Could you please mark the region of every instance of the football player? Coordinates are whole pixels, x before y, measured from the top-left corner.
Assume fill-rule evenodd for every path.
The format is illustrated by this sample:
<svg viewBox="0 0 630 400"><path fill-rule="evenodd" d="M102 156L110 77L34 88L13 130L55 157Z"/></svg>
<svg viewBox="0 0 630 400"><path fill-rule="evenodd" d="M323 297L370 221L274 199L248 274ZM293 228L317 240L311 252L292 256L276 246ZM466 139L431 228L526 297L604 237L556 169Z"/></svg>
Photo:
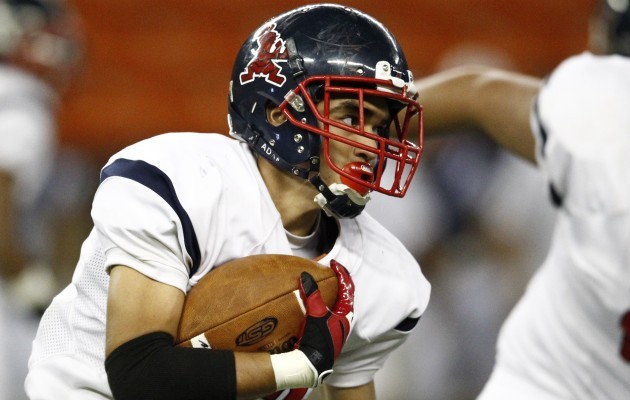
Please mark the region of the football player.
<svg viewBox="0 0 630 400"><path fill-rule="evenodd" d="M326 378L323 390L330 399L374 399L373 378L393 349L397 348L416 325L428 303L430 287L413 257L387 230L363 212L372 191L403 197L420 159L422 138L420 128L411 133L409 120L422 114L403 52L392 34L379 22L356 9L330 4L304 6L268 20L245 41L236 58L228 91L230 137L218 134L168 133L142 141L115 154L101 171L101 182L93 202L94 229L84 243L72 283L58 295L43 316L33 347L25 389L32 399L167 399L302 398ZM217 349L184 349L173 344L186 292L215 267L242 256L267 253L290 254L316 259L337 271L342 299L321 318L314 312L325 307L312 293L317 288L307 274L299 284L308 309L304 333L293 350L283 354L246 353ZM383 179L385 165L395 171L392 179ZM387 133L392 125L397 133L392 140Z"/></svg>
<svg viewBox="0 0 630 400"><path fill-rule="evenodd" d="M628 399L630 395L630 255L630 157L630 42L630 12L627 2L607 1L593 24L593 45L591 50L565 60L544 80L500 70L477 67L459 67L416 81L424 105L429 112L425 122L427 135L457 127L468 126L479 128L503 146L526 159L536 163L548 181L550 198L559 211L548 257L531 280L525 293L504 324L500 333L495 368L479 399L484 400Z"/></svg>
<svg viewBox="0 0 630 400"><path fill-rule="evenodd" d="M73 77L81 59L81 40L77 17L68 7L56 0L0 0L0 142L0 254L0 337L4 342L22 332L20 320L32 311L38 311L49 303L55 291L53 282L40 279L53 277L53 270L39 259L41 241L26 238L30 220L38 220L38 203L51 176L56 152L56 110L62 89ZM23 352L19 337L13 346L4 346L0 351L0 398L17 398L17 394L11 393L12 389L23 391L21 383L26 370L25 365L29 351L25 344Z"/></svg>
<svg viewBox="0 0 630 400"><path fill-rule="evenodd" d="M82 59L82 40L78 17L72 8L59 0L0 0L0 139L4 143L0 148L0 247L0 276L9 281L21 279L26 264L33 261L28 247L19 241L22 215L34 212L35 204L49 180L56 151L56 112L59 99L75 75Z"/></svg>
<svg viewBox="0 0 630 400"><path fill-rule="evenodd" d="M17 216L32 208L47 181L55 152L56 136L56 105L58 97L75 73L81 57L80 44L80 32L76 15L62 3L50 0L0 0L0 139L4 143L0 148L0 238L0 275L7 279L15 278L28 260L26 255L17 243L18 232Z"/></svg>

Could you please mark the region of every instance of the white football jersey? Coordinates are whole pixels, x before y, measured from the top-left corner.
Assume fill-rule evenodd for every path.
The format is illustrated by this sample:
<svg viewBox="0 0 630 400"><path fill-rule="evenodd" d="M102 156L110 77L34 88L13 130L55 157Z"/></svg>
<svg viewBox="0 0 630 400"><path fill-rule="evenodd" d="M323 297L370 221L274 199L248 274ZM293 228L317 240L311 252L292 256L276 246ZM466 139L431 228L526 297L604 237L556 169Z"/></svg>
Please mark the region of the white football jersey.
<svg viewBox="0 0 630 400"><path fill-rule="evenodd" d="M82 246L80 258L71 284L56 297L42 318L29 363L29 375L26 382L27 391L32 398L97 399L111 398L104 367L106 301L108 286L108 268L120 264L128 266L154 279L187 292L214 267L236 258L262 253L293 254L279 214L258 171L254 157L246 144L218 134L172 133L158 136L128 147L112 157L101 173L101 184L95 195L92 212L95 227ZM342 387L361 385L370 381L392 350L402 343L427 306L430 288L417 263L396 238L367 214L356 218L338 221L339 235L333 247L320 262L326 265L334 258L349 270L355 283L355 325L327 383Z"/></svg>
<svg viewBox="0 0 630 400"><path fill-rule="evenodd" d="M553 199L558 206L557 223L548 257L530 283L523 297L509 316L500 333L496 368L480 397L484 400L525 399L630 400L630 358L625 360L620 351L623 342L630 347L630 319L623 328L621 319L630 312L630 59L617 56L596 57L588 52L565 60L550 76L543 86L532 114L532 126L536 134L539 165L548 178Z"/></svg>

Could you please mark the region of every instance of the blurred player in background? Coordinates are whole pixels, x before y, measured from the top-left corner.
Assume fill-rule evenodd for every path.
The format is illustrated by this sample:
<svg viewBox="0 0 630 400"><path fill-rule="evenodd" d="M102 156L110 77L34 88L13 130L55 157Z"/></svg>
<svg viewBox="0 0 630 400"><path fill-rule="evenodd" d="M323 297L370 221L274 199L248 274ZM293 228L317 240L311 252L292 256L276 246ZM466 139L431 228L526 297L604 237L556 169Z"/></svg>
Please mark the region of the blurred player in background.
<svg viewBox="0 0 630 400"><path fill-rule="evenodd" d="M248 38L237 55L229 88L229 117L231 138L218 134L176 133L161 135L130 146L113 156L103 170L92 208L94 228L86 240L71 284L55 298L43 317L34 344L25 388L32 399L100 399L251 398L281 391L269 398L301 399L327 376L322 394L331 399L374 399L374 377L392 351L403 343L428 305L430 287L413 256L381 225L363 212L373 190L397 197L403 196L419 162L421 147L406 139L421 142L421 130L409 131L409 120L422 113L403 52L390 32L373 18L351 8L328 4L301 7L269 20ZM292 254L332 264L340 278L341 301L317 319L313 308L326 308L310 295L315 288L308 276L302 279L300 292L308 298L306 327L294 350L284 354L244 353L213 349L185 349L173 345L186 292L213 268L238 257L268 253ZM385 163L396 172L390 181L383 178ZM388 138L390 124L397 130L397 138Z"/></svg>
<svg viewBox="0 0 630 400"><path fill-rule="evenodd" d="M78 16L65 2L56 0L0 0L0 134L4 143L0 150L0 238L0 273L10 289L23 284L42 261L36 244L31 243L43 238L30 236L31 232L27 232L39 217L40 207L47 186L54 177L53 171L57 152L57 137L56 114L60 96L65 93L82 60L81 34ZM25 291L18 289L19 294Z"/></svg>
<svg viewBox="0 0 630 400"><path fill-rule="evenodd" d="M630 397L630 226L630 95L630 12L627 1L610 1L604 3L593 22L591 36L591 51L567 59L556 68L545 81L505 71L481 67L464 67L442 72L416 82L427 112L425 127L428 134L465 126L481 129L498 143L532 162L536 161L547 179L551 198L559 211L548 257L529 283L525 293L504 324L499 337L496 364L490 379L479 398L483 400L508 399L595 399L622 400Z"/></svg>
<svg viewBox="0 0 630 400"><path fill-rule="evenodd" d="M67 9L62 2L49 0L0 0L0 140L2 144L0 148L0 338L6 343L8 337L17 338L11 346L4 346L0 353L0 398L18 398L18 394L11 393L17 374L22 372L26 357L21 357L21 317L24 311L46 306L55 291L54 273L39 256L37 249L43 239L30 234L31 223L39 224L39 211L45 189L51 178L57 150L56 115L59 96L67 87L81 60L80 37L77 17Z"/></svg>

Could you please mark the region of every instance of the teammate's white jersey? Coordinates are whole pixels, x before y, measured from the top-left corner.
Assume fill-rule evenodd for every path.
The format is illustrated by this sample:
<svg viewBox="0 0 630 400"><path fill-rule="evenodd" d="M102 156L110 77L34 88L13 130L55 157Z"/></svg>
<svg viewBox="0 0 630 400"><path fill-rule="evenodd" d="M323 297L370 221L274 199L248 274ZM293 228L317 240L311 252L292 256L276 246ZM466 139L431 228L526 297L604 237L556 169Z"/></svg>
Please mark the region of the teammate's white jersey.
<svg viewBox="0 0 630 400"><path fill-rule="evenodd" d="M26 386L31 399L74 399L111 398L104 367L106 301L108 286L108 268L119 264L129 266L156 280L187 291L214 267L235 258L262 253L291 254L291 248L279 214L273 203L257 168L255 159L245 144L218 134L170 133L149 139L127 148L115 155L101 173L101 184L95 195L92 212L95 227L83 245L80 258L71 284L55 298L43 317L34 343ZM402 343L427 306L430 288L417 263L396 238L367 214L339 222L339 235L334 245L320 262L326 265L335 258L349 270L355 283L355 325L327 383L344 388L368 383L392 350Z"/></svg>
<svg viewBox="0 0 630 400"><path fill-rule="evenodd" d="M496 368L480 397L484 400L526 399L617 400L630 400L630 359L622 358L620 351L623 341L630 347L630 319L623 328L621 320L630 310L630 59L617 56L597 57L585 52L562 63L550 76L540 93L532 120L532 126L537 135L539 165L548 178L559 213L549 255L529 285L524 296L510 315L500 333Z"/></svg>

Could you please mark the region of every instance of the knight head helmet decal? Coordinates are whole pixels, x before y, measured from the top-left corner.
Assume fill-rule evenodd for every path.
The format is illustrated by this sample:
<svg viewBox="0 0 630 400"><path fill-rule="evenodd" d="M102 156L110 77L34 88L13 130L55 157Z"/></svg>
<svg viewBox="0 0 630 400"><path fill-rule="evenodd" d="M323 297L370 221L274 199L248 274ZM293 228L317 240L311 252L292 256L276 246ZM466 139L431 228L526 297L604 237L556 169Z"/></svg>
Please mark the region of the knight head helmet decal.
<svg viewBox="0 0 630 400"><path fill-rule="evenodd" d="M253 58L247 65L245 69L240 75L240 83L245 84L251 82L258 77L264 77L268 83L281 87L286 82L286 77L281 74L281 68L278 63L288 61L288 53L285 45L285 41L280 37L280 33L275 30L276 24L272 23L264 27L257 36L256 39L258 45L258 49L252 49Z"/></svg>

